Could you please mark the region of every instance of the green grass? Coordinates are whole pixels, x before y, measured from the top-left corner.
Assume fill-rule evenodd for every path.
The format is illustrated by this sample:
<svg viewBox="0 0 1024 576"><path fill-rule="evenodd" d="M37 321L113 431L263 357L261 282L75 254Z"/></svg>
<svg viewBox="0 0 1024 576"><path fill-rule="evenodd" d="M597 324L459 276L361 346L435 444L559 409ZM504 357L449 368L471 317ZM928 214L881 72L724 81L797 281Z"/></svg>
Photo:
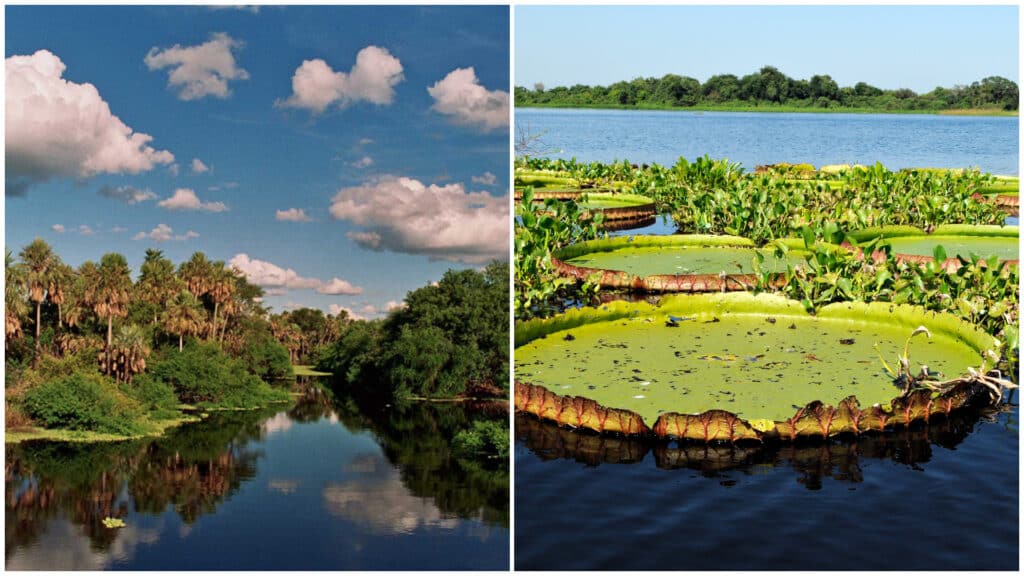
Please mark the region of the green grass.
<svg viewBox="0 0 1024 576"><path fill-rule="evenodd" d="M293 365L293 369L296 376L331 376L331 373L326 372L322 372L314 370L311 366L305 365Z"/></svg>
<svg viewBox="0 0 1024 576"><path fill-rule="evenodd" d="M175 418L164 420L146 422L146 433L131 435L125 435L61 429L50 429L35 427L13 430L5 430L4 437L5 444L19 443L28 440L40 440L89 443L102 442L112 442L162 436L166 430L184 423L199 421L199 417L191 415L182 415Z"/></svg>

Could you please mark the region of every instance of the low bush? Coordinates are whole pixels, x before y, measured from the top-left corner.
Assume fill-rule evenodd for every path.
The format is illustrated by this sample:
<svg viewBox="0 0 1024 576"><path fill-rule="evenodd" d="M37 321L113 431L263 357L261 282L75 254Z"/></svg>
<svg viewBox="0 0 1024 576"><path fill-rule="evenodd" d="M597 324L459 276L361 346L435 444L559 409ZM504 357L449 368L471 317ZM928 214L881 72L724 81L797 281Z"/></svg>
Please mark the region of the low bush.
<svg viewBox="0 0 1024 576"><path fill-rule="evenodd" d="M510 438L507 422L499 420L475 420L469 429L458 431L452 441L452 450L457 457L470 459L483 457L508 458Z"/></svg>
<svg viewBox="0 0 1024 576"><path fill-rule="evenodd" d="M36 422L47 428L54 428L128 435L141 433L144 429L141 423L142 411L138 403L121 393L113 381L99 374L75 373L64 378L47 381L27 391L22 401L25 412Z"/></svg>
<svg viewBox="0 0 1024 576"><path fill-rule="evenodd" d="M240 357L249 372L265 382L286 379L294 379L295 375L290 361L288 349L268 335L257 340L248 343L246 347L242 349Z"/></svg>
<svg viewBox="0 0 1024 576"><path fill-rule="evenodd" d="M179 413L177 409L178 399L172 386L148 373L143 373L134 378L131 383L126 382L121 385L121 391L138 402L148 412L150 417L157 420L176 417Z"/></svg>
<svg viewBox="0 0 1024 576"><path fill-rule="evenodd" d="M171 387L181 401L216 408L253 408L263 406L270 402L289 400L287 391L274 389L248 371L244 363L225 354L215 344L201 343L190 343L182 351L166 350L153 361L148 371L151 377Z"/></svg>

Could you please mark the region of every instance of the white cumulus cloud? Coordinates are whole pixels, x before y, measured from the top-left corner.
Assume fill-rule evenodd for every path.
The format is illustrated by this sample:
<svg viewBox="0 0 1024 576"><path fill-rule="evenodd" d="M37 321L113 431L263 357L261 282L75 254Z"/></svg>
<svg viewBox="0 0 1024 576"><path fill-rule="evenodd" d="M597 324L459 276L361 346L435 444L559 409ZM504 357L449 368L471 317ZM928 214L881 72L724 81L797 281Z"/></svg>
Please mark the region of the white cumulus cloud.
<svg viewBox="0 0 1024 576"><path fill-rule="evenodd" d="M140 189L130 186L117 186L105 185L98 190L98 194L105 197L119 200L131 205L148 200L156 198L156 194L148 189Z"/></svg>
<svg viewBox="0 0 1024 576"><path fill-rule="evenodd" d="M66 66L57 56L47 50L40 50L29 56L14 55L5 60L6 80L5 188L8 195L23 195L31 185L56 177L87 178L102 173L138 173L152 169L156 164L170 164L175 158L170 152L153 148L148 144L153 138L147 134L135 132L114 115L95 87L88 83L78 84L62 78Z"/></svg>
<svg viewBox="0 0 1024 576"><path fill-rule="evenodd" d="M323 284L319 279L302 277L291 268L283 268L267 261L250 258L246 253L239 253L229 261L229 265L242 273L250 283L263 287L271 287L295 289L314 289L319 287Z"/></svg>
<svg viewBox="0 0 1024 576"><path fill-rule="evenodd" d="M275 219L279 221L306 222L310 221L312 219L305 213L304 209L292 208L285 210L276 210L275 215Z"/></svg>
<svg viewBox="0 0 1024 576"><path fill-rule="evenodd" d="M335 277L331 280L318 287L316 291L321 294L340 295L357 295L363 293L363 288L358 286L353 285L347 281Z"/></svg>
<svg viewBox="0 0 1024 576"><path fill-rule="evenodd" d="M451 118L456 124L474 126L486 132L499 128L508 128L510 104L509 93L501 90L489 91L478 82L474 68L457 68L431 87L427 88L428 92L435 101L432 109Z"/></svg>
<svg viewBox="0 0 1024 576"><path fill-rule="evenodd" d="M401 309L406 307L406 302L400 302L392 300L393 301L388 301L385 305L385 309L387 312L391 312L395 310Z"/></svg>
<svg viewBox="0 0 1024 576"><path fill-rule="evenodd" d="M202 202L193 190L185 188L175 190L172 196L158 202L158 206L170 210L199 210L213 212L223 212L229 209L223 202Z"/></svg>
<svg viewBox="0 0 1024 576"><path fill-rule="evenodd" d="M54 231L60 234L63 234L66 230L64 226L60 224L55 224L50 228Z"/></svg>
<svg viewBox="0 0 1024 576"><path fill-rule="evenodd" d="M391 55L387 49L375 46L368 46L359 51L354 65L349 72L335 71L322 59L305 60L296 70L292 79L292 95L285 100L276 102L280 106L306 109L319 114L335 103L340 109L361 101L381 105L390 105L394 97L394 86L403 79L403 68L399 60Z"/></svg>
<svg viewBox="0 0 1024 576"><path fill-rule="evenodd" d="M199 234L191 230L179 235L175 235L172 228L168 224L160 223L148 233L143 231L138 232L132 239L137 241L147 239L155 242L178 241L184 241L198 237Z"/></svg>
<svg viewBox="0 0 1024 576"><path fill-rule="evenodd" d="M486 192L466 192L462 184L426 185L417 180L403 177L386 176L359 186L339 190L333 197L330 212L334 219L349 221L368 230L348 232L349 239L369 249L428 255L431 259L476 263L507 258L510 219L507 196L494 196Z"/></svg>
<svg viewBox="0 0 1024 576"><path fill-rule="evenodd" d="M150 70L170 69L167 87L178 90L178 98L182 100L191 100L212 96L223 99L231 94L228 82L234 80L244 80L249 78L248 72L237 65L233 50L242 46L241 42L232 38L225 33L215 33L208 42L199 45L183 47L177 44L170 48L160 49L153 47L145 57L144 62Z"/></svg>
<svg viewBox="0 0 1024 576"><path fill-rule="evenodd" d="M207 173L210 169L207 165L198 158L193 158L191 165L192 173Z"/></svg>

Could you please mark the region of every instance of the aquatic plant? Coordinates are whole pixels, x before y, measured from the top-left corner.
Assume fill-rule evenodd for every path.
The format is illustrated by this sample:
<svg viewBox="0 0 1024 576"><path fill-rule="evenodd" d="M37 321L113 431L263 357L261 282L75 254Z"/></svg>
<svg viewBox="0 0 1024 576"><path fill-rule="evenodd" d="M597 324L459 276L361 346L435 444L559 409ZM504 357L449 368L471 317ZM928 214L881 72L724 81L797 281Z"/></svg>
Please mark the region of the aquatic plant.
<svg viewBox="0 0 1024 576"><path fill-rule="evenodd" d="M106 528L111 529L122 528L126 526L125 522L119 518L107 517L102 520L102 523Z"/></svg>
<svg viewBox="0 0 1024 576"><path fill-rule="evenodd" d="M930 313L918 307L852 302L822 307L811 317L793 300L764 296L714 294L666 298L657 306L617 302L597 309L582 309L547 319L517 324L516 343L520 351L566 349L554 365L540 352L517 354L516 408L562 425L629 435L652 435L708 441L762 440L771 437L787 439L885 430L978 403L993 404L1010 384L985 370L986 362L998 357L1002 343L950 315ZM941 335L942 345L926 348L935 362L964 375L941 383L914 377L895 397L887 380L859 369L840 377L837 365L830 368L836 376L810 385L798 380L811 375L827 353L832 360L846 357L846 350L870 353L870 335L903 330L918 332L924 323L929 334ZM750 331L764 333L774 330L787 332L788 338L771 337L770 359L744 351L733 354L708 354L692 357L708 347L741 350L760 346ZM816 339L829 326L862 332L862 336L839 337L839 347L802 348L796 337ZM682 396L670 390L658 397L673 398L668 404L643 408L649 417L658 416L651 426L632 406L647 406L646 395L655 394L654 378L670 388L683 387ZM665 357L662 348L676 348L668 384L638 359ZM721 380L710 364L692 374L692 362L722 362L730 380ZM786 384L765 397L763 379L775 373ZM789 394L801 391L811 396L795 404L796 412L784 417ZM614 367L598 361L595 347L611 347ZM909 338L903 347L898 376L909 374ZM677 348L669 332L674 324L690 326ZM686 388L723 387L707 397L687 395ZM562 395L574 383L589 382L582 395ZM747 329L748 338L722 339L725 334ZM580 346L591 347L582 365L574 348ZM799 370L802 375L784 375L786 365ZM871 406L862 409L858 396L870 398ZM612 332L635 334L619 342ZM786 342L793 350L776 350L778 342ZM635 338L638 349L628 352L630 338ZM831 396L844 396L835 404L827 403ZM610 407L593 399L607 396ZM539 376L543 383L525 381ZM855 373L868 377L861 383ZM786 406L776 405L784 396Z"/></svg>
<svg viewBox="0 0 1024 576"><path fill-rule="evenodd" d="M579 202L547 200L541 205L534 204L532 187L524 191L522 202L517 205L514 239L515 245L514 271L515 275L514 308L516 318L527 318L539 315L546 315L565 306L568 301L589 299L596 291L597 286L586 281L578 285L574 280L558 275L551 258L553 251L568 245L597 237L599 227L604 220L600 213L589 219L580 218L583 212Z"/></svg>

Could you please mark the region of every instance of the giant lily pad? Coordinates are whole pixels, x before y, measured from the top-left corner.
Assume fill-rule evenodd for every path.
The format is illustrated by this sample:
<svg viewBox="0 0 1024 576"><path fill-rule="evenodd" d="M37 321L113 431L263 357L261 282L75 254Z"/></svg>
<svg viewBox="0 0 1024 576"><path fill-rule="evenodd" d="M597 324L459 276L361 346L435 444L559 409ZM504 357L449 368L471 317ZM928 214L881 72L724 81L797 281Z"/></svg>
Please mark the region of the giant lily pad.
<svg viewBox="0 0 1024 576"><path fill-rule="evenodd" d="M978 395L967 383L941 395L923 389L904 396L884 369L879 356L894 363L910 334L921 324L929 329L932 337L912 340L909 351L911 361L952 377L982 363L982 353L1000 345L991 337L949 315L930 313L919 308L878 303L847 303L825 306L812 317L796 302L775 295L743 293L665 296L658 305L618 302L516 325L516 409L568 426L631 435L658 435L704 440L738 440L864 432L904 424L961 407Z"/></svg>
<svg viewBox="0 0 1024 576"><path fill-rule="evenodd" d="M757 249L749 239L733 236L695 235L670 235L665 236L620 237L583 242L566 247L553 253L552 262L562 274L581 279L596 279L601 286L607 288L623 288L652 292L697 292L746 290L755 285L754 262L758 251L764 256L763 270L778 273L785 271L787 264L797 265L805 261L802 240L779 241L792 247L783 258L777 258L772 249Z"/></svg>
<svg viewBox="0 0 1024 576"><path fill-rule="evenodd" d="M932 259L937 246L942 246L947 257L946 267L956 267L960 264L956 257L969 258L972 254L984 258L997 256L1001 261L1015 263L1019 260L1019 228L1015 226L973 225L944 225L936 228L930 234L912 227L902 226L871 228L849 234L859 242L879 237L883 237L891 246L894 254L899 258L912 261L928 261Z"/></svg>

